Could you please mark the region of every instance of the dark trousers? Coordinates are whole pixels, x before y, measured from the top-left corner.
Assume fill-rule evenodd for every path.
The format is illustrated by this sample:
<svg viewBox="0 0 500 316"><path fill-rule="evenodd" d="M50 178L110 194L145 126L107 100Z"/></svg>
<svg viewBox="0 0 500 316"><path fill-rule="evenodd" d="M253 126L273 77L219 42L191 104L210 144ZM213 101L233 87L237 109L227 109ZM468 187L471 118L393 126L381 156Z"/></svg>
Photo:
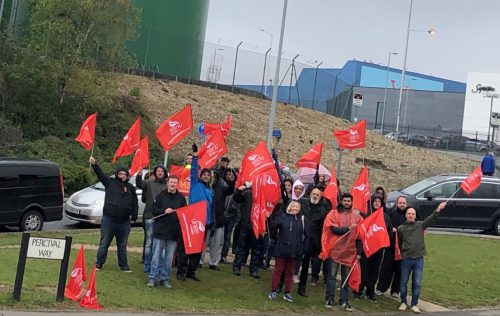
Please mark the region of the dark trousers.
<svg viewBox="0 0 500 316"><path fill-rule="evenodd" d="M201 253L187 255L185 251L184 242L181 234L180 239L178 243L177 252L178 257L176 262L177 266L177 277L190 277L196 275L196 271L200 262Z"/></svg>
<svg viewBox="0 0 500 316"><path fill-rule="evenodd" d="M234 231L233 229L232 247L232 253L236 255L236 251L240 234L241 228L241 223L236 223L235 221Z"/></svg>
<svg viewBox="0 0 500 316"><path fill-rule="evenodd" d="M386 292L390 288L392 293L399 293L400 289L401 275L401 266L400 261L394 261L394 248L390 247L385 249L380 270L380 273L377 286L377 290L381 292Z"/></svg>
<svg viewBox="0 0 500 316"><path fill-rule="evenodd" d="M362 294L364 288L366 288L365 296L374 296L375 283L377 282L378 277L383 254L383 250L379 250L379 251L373 254L368 259L364 253L362 253L360 261L362 281L359 294Z"/></svg>
<svg viewBox="0 0 500 316"><path fill-rule="evenodd" d="M281 281L284 276L284 281L285 293L290 293L291 288L292 284L292 276L296 261L296 258L292 257L275 257L275 268L272 277L272 291L277 291Z"/></svg>
<svg viewBox="0 0 500 316"><path fill-rule="evenodd" d="M253 232L252 227L241 227L236 250L236 254L235 259L233 263L233 270L240 270L245 263L248 256L251 250L250 273L254 272L258 272L260 255L261 246L262 238L257 239Z"/></svg>
<svg viewBox="0 0 500 316"><path fill-rule="evenodd" d="M112 220L106 216L103 216L102 218L100 231L101 233L99 246L97 256L96 264L102 265L106 262L107 258L108 249L113 239L116 238L118 262L120 268L124 269L128 267L127 252L126 248L128 240L128 237L130 233L131 225L129 221L117 222Z"/></svg>
<svg viewBox="0 0 500 316"><path fill-rule="evenodd" d="M317 279L321 269L321 265L322 261L318 257L321 250L321 245L311 243L309 247L311 252L310 255L304 255L301 261L301 268L299 280L299 291L305 292L309 271L309 267L310 261L312 265L311 275Z"/></svg>
<svg viewBox="0 0 500 316"><path fill-rule="evenodd" d="M223 258L227 257L228 254L231 241L231 235L233 234L233 230L235 225L235 221L234 218L230 218L226 217L225 219L224 230L223 245L221 255L222 259Z"/></svg>

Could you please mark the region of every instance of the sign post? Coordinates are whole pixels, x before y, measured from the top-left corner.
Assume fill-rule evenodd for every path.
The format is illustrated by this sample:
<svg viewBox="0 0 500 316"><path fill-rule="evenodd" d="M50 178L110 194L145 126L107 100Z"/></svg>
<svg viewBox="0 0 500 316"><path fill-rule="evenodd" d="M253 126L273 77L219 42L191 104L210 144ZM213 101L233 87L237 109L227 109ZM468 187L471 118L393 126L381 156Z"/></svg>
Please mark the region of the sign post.
<svg viewBox="0 0 500 316"><path fill-rule="evenodd" d="M64 239L58 239L38 237L31 237L29 233L23 233L22 237L18 263L14 287L13 296L16 301L20 300L21 293L24 276L26 261L27 258L57 260L61 261L59 277L56 297L56 301L61 302L64 298L65 285L67 276L67 271L69 263L69 258L71 249L72 237L66 235Z"/></svg>

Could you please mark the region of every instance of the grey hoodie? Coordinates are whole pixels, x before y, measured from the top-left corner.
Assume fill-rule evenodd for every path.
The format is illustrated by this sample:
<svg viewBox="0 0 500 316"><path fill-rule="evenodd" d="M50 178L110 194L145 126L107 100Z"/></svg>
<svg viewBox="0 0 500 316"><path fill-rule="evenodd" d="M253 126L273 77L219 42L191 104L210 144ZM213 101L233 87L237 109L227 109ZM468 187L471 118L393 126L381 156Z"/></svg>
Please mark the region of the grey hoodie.
<svg viewBox="0 0 500 316"><path fill-rule="evenodd" d="M156 174L157 169L160 168L164 170L165 174L164 178L156 178L154 179L142 180L142 176L138 174L136 178L136 187L143 190L142 194L146 196L146 203L143 216L143 220L150 219L153 217L152 212L153 208L153 204L157 195L161 192L165 190L167 186L166 181L167 173L166 169L162 166L156 166L154 169L153 174L157 175Z"/></svg>

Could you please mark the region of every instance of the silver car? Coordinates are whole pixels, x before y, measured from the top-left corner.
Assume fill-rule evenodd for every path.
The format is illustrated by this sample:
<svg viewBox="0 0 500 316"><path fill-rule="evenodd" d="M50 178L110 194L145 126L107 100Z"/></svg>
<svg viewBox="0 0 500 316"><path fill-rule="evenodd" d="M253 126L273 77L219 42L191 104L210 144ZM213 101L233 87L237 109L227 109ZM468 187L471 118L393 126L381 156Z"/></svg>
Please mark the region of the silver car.
<svg viewBox="0 0 500 316"><path fill-rule="evenodd" d="M100 224L102 218L105 193L104 185L100 182L97 183L73 194L67 201L64 206L64 213L66 217L72 220L92 224ZM145 204L141 201L142 193L142 189L137 188L136 193L139 201L138 218L137 222L142 222L142 220ZM129 179L129 183L135 186L135 175ZM147 172L146 170L143 174L144 176Z"/></svg>

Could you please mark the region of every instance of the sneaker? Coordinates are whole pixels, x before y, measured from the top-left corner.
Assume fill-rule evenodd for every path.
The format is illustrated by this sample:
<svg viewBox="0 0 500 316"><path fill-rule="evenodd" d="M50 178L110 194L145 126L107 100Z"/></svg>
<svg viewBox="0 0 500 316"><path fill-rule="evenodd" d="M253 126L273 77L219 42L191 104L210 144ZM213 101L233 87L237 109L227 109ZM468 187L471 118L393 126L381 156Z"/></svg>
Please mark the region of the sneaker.
<svg viewBox="0 0 500 316"><path fill-rule="evenodd" d="M153 279L149 279L148 284L147 282L147 287L154 287L155 283L155 280Z"/></svg>
<svg viewBox="0 0 500 316"><path fill-rule="evenodd" d="M189 276L185 276L188 278L197 282L200 282L201 280L200 278L195 275L191 275Z"/></svg>
<svg viewBox="0 0 500 316"><path fill-rule="evenodd" d="M101 271L102 269L102 264L95 263L97 264L95 264L96 270L97 271Z"/></svg>
<svg viewBox="0 0 500 316"><path fill-rule="evenodd" d="M176 277L177 280L180 281L186 281L186 276L181 274L177 274Z"/></svg>
<svg viewBox="0 0 500 316"><path fill-rule="evenodd" d="M375 295L367 295L369 296L365 296L365 300L366 299L372 302L377 302L377 299Z"/></svg>
<svg viewBox="0 0 500 316"><path fill-rule="evenodd" d="M311 281L311 285L313 286L317 286L318 278L312 278Z"/></svg>
<svg viewBox="0 0 500 316"><path fill-rule="evenodd" d="M326 299L325 306L327 308L332 308L333 306L333 300L329 299L327 301Z"/></svg>
<svg viewBox="0 0 500 316"><path fill-rule="evenodd" d="M241 276L241 271L238 269L233 269L233 275L240 276Z"/></svg>
<svg viewBox="0 0 500 316"><path fill-rule="evenodd" d="M172 288L172 287L168 281L164 280L165 281L161 281L160 283L163 287L168 288Z"/></svg>
<svg viewBox="0 0 500 316"><path fill-rule="evenodd" d="M209 269L212 270L214 270L219 271L220 269L215 265L209 265Z"/></svg>
<svg viewBox="0 0 500 316"><path fill-rule="evenodd" d="M132 271L128 266L127 267L121 268L120 269L121 271L127 273L131 273Z"/></svg>
<svg viewBox="0 0 500 316"><path fill-rule="evenodd" d="M405 311L407 308L407 304L405 303L401 303L401 304L398 309L400 311Z"/></svg>
<svg viewBox="0 0 500 316"><path fill-rule="evenodd" d="M254 271L250 273L250 276L257 279L261 277L260 276L258 272L256 271Z"/></svg>
<svg viewBox="0 0 500 316"><path fill-rule="evenodd" d="M411 306L410 311L414 313L419 314L421 313L421 310L415 305L413 306Z"/></svg>
<svg viewBox="0 0 500 316"><path fill-rule="evenodd" d="M298 284L300 281L298 275L294 274L293 277L293 282L294 284Z"/></svg>
<svg viewBox="0 0 500 316"><path fill-rule="evenodd" d="M375 295L379 296L384 294L384 292L382 292L376 289L375 292L374 290Z"/></svg>
<svg viewBox="0 0 500 316"><path fill-rule="evenodd" d="M289 302L293 302L293 298L291 294L289 293L285 293L283 297L283 299Z"/></svg>
<svg viewBox="0 0 500 316"><path fill-rule="evenodd" d="M400 294L395 292L393 293L391 293L391 297L398 298L400 297Z"/></svg>
<svg viewBox="0 0 500 316"><path fill-rule="evenodd" d="M349 312L353 311L352 307L346 302L347 303L342 303L341 306L344 310Z"/></svg>
<svg viewBox="0 0 500 316"><path fill-rule="evenodd" d="M272 291L268 296L268 297L270 300L274 300L276 299L278 295L276 291Z"/></svg>

